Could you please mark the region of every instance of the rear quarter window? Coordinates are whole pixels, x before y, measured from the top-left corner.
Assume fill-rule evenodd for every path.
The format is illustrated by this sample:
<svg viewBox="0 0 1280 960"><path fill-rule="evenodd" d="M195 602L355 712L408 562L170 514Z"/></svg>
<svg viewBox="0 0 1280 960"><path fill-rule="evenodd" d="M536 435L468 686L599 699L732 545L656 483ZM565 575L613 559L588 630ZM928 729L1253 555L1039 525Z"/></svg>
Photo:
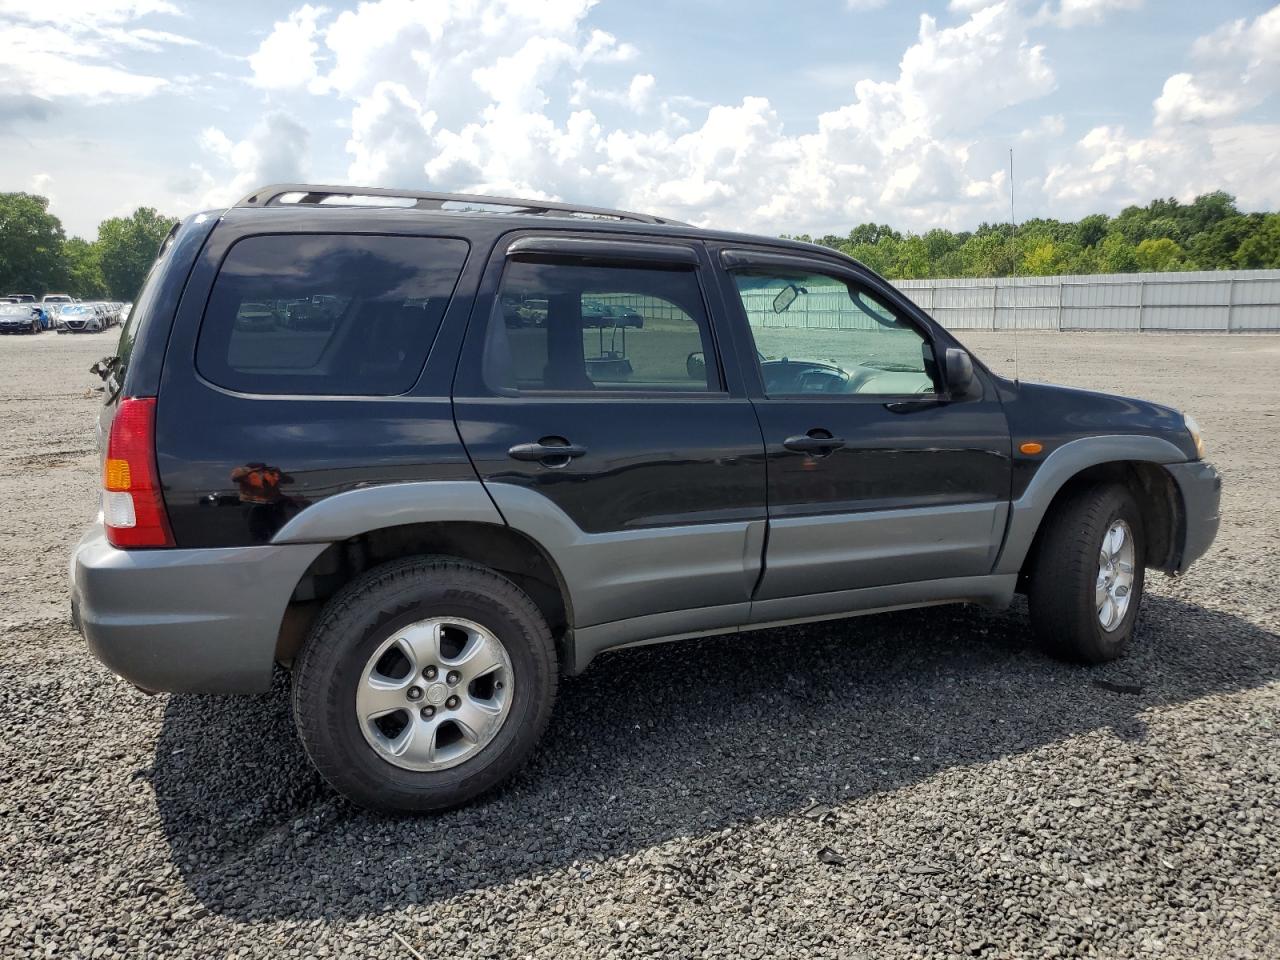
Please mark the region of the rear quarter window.
<svg viewBox="0 0 1280 960"><path fill-rule="evenodd" d="M458 239L387 236L325 235L273 235L242 238L227 253L209 298L196 346L196 367L203 377L216 385L244 393L364 396L387 396L405 393L412 387L424 365L465 261L469 245Z"/></svg>

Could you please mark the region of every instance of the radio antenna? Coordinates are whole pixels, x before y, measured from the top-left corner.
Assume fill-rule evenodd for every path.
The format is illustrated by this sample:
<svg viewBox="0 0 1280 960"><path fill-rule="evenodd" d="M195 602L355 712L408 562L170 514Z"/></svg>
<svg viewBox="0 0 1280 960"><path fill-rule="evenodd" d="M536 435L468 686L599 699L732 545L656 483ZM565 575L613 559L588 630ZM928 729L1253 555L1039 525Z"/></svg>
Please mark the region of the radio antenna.
<svg viewBox="0 0 1280 960"><path fill-rule="evenodd" d="M1015 190L1014 173L1014 152L1012 146L1009 150L1010 211L1010 221L1015 233L1017 226L1014 203ZM1012 323L1014 374L1014 381L1019 382L1018 322L1016 312ZM998 296L998 282L993 293L993 302ZM997 311L993 309L993 321Z"/></svg>
<svg viewBox="0 0 1280 960"><path fill-rule="evenodd" d="M1014 204L1015 195L1014 184L1014 152L1012 147L1009 152L1010 203L1010 222L1015 228L1017 225Z"/></svg>

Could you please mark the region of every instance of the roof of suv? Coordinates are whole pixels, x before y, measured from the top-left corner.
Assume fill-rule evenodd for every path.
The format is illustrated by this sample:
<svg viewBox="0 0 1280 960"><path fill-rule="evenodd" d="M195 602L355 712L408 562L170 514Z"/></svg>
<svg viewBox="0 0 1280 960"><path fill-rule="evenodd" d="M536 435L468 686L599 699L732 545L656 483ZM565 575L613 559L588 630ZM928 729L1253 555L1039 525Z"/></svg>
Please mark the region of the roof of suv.
<svg viewBox="0 0 1280 960"><path fill-rule="evenodd" d="M264 186L238 201L232 209L267 209L330 211L358 208L370 213L380 209L390 214L420 213L500 220L561 218L575 221L575 226L589 230L604 229L653 234L655 226L664 234L722 241L762 243L835 258L849 262L858 262L841 251L812 243L775 237L701 228L669 218L617 209L550 201L475 194L460 194L392 188L285 183Z"/></svg>

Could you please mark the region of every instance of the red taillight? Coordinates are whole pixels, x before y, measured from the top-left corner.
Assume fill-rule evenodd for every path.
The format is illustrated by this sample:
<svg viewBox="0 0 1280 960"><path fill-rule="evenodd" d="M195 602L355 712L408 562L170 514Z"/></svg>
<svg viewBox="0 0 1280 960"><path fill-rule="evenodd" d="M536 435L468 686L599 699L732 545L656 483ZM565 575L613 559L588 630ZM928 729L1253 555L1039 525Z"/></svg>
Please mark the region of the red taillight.
<svg viewBox="0 0 1280 960"><path fill-rule="evenodd" d="M155 398L127 398L120 402L111 427L103 473L103 509L107 538L112 545L124 548L147 547L170 547L174 545L160 489L154 449L155 419Z"/></svg>

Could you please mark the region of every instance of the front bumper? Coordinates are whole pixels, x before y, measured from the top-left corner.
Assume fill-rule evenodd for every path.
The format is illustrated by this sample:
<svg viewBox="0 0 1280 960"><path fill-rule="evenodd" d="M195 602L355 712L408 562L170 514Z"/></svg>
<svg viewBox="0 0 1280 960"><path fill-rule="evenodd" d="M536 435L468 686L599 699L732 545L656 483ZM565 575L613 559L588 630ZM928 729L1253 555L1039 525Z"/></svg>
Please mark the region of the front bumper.
<svg viewBox="0 0 1280 960"><path fill-rule="evenodd" d="M1176 572L1184 572L1192 562L1202 556L1213 542L1220 526L1221 477L1213 465L1204 460L1163 465L1174 480L1180 494L1183 507L1183 516L1181 544L1176 563Z"/></svg>
<svg viewBox="0 0 1280 960"><path fill-rule="evenodd" d="M121 550L108 544L100 520L77 545L70 561L72 618L94 655L116 674L150 692L251 693L269 690L277 638L287 603L301 576L326 545L317 543L190 550L177 549Z"/></svg>

